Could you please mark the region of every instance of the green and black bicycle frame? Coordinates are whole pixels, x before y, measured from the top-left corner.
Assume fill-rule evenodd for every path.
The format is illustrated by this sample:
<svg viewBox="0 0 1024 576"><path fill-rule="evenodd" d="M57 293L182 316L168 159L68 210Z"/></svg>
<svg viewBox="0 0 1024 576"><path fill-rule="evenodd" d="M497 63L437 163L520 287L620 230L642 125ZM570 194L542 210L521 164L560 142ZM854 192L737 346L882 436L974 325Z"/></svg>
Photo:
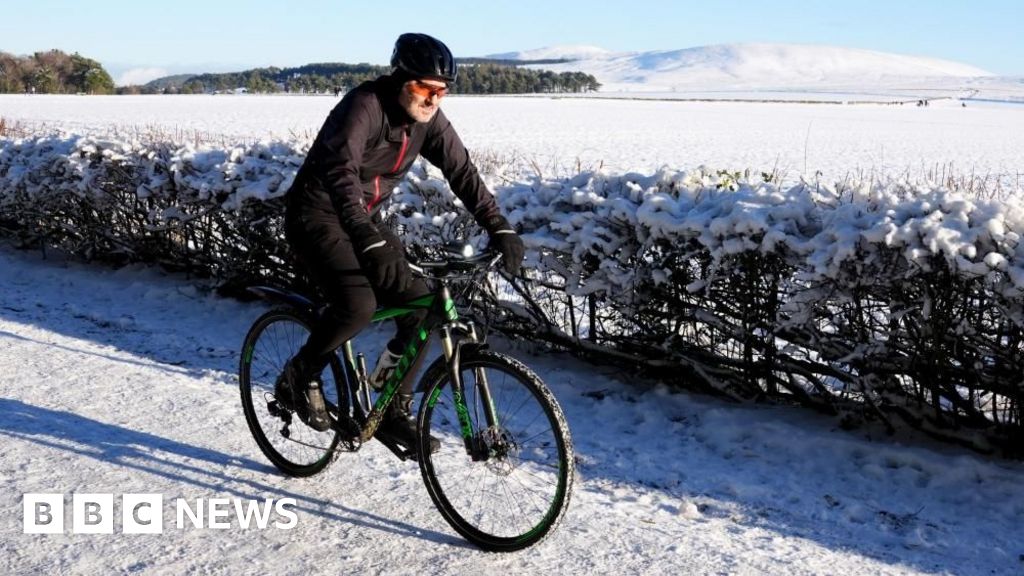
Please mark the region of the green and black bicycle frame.
<svg viewBox="0 0 1024 576"><path fill-rule="evenodd" d="M427 314L415 331L415 336L407 345L390 376L384 384L372 406L365 415L365 422L361 428L360 441L365 442L372 438L380 424L386 410L396 395L409 370L426 350L432 332L440 332L445 367L448 371L459 426L468 454L475 460L487 460L489 451L481 439L474 436L474 428L467 404L461 373L461 359L464 354L485 348L487 344L479 341L474 324L460 321L449 287L443 284L433 293L397 306L382 308L375 313L372 319L374 323L426 310ZM348 374L357 374L356 386L349 388L355 395L354 400L365 408L369 408L369 392L364 358L354 353L351 342L346 342L343 349L344 360L351 369ZM476 375L477 392L485 409L486 429L497 429L499 423L484 372L480 369ZM433 390L432 397L423 399L432 406L437 402L441 389ZM436 367L432 365L425 374ZM420 388L415 392L426 392Z"/></svg>

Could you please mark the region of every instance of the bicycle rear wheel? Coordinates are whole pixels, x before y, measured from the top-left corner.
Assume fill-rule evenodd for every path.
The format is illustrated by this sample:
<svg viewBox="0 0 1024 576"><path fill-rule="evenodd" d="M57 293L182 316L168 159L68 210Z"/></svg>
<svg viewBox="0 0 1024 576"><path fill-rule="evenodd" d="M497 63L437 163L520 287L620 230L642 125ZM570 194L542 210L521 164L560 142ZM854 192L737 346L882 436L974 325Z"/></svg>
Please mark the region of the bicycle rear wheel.
<svg viewBox="0 0 1024 576"><path fill-rule="evenodd" d="M309 333L309 321L289 309L269 311L257 319L244 340L239 370L239 380L243 409L249 428L262 452L279 470L291 476L309 476L321 471L330 463L332 454L341 440L336 426L321 432L306 426L296 414L278 402L275 396L275 383L283 371L285 364L304 345ZM340 363L335 356L322 375L324 396L333 420L337 421L337 407L349 408L347 389Z"/></svg>
<svg viewBox="0 0 1024 576"><path fill-rule="evenodd" d="M575 469L571 437L565 418L554 397L537 375L520 362L499 353L477 351L463 355L460 365L465 400L471 422L471 434L479 449L476 461L467 453L456 411L455 393L444 359L439 359L424 375L425 395L419 412L418 423L420 433L419 460L422 474L433 502L452 527L471 542L488 551L513 551L533 545L546 537L562 519L569 504ZM485 414L487 407L479 385L485 377L488 384L498 426L488 426ZM441 449L431 454L429 441L431 434L441 440Z"/></svg>

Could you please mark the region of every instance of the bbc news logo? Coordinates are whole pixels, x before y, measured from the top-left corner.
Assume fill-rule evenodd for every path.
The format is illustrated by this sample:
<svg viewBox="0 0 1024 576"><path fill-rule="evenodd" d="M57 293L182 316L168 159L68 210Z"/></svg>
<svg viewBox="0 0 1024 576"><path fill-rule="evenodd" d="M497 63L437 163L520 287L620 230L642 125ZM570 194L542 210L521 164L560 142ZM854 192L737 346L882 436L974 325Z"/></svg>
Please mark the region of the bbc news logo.
<svg viewBox="0 0 1024 576"><path fill-rule="evenodd" d="M174 501L176 529L265 529L270 528L287 530L296 527L298 518L293 509L297 503L294 498L256 500L219 498L199 498L192 500L179 498ZM160 494L122 494L119 500L119 514L115 505L115 495L108 493L74 493L70 499L71 532L77 534L113 534L115 530L115 518L120 517L119 532L126 534L157 534L164 532L164 497ZM23 533L28 534L65 534L65 495L60 493L30 493L23 495Z"/></svg>

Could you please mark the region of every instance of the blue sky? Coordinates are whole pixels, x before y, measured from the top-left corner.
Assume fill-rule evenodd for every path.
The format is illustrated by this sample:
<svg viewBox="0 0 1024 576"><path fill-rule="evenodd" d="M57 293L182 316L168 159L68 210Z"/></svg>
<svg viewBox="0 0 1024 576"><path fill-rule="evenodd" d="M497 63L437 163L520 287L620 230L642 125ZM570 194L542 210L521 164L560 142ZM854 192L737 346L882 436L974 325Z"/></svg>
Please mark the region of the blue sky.
<svg viewBox="0 0 1024 576"><path fill-rule="evenodd" d="M475 56L567 44L595 45L613 51L671 50L719 43L775 42L845 46L959 61L999 74L1024 75L1024 41L1021 36L1024 3L1019 0L854 0L846 3L833 0L631 0L611 2L573 0L407 1L250 0L245 2L223 0L156 2L113 0L31 0L6 9L0 24L0 51L23 54L55 48L100 60L118 81L130 69L152 69L138 74L225 71L273 65L282 67L322 61L386 63L395 37L406 30L430 33L445 41L458 56Z"/></svg>

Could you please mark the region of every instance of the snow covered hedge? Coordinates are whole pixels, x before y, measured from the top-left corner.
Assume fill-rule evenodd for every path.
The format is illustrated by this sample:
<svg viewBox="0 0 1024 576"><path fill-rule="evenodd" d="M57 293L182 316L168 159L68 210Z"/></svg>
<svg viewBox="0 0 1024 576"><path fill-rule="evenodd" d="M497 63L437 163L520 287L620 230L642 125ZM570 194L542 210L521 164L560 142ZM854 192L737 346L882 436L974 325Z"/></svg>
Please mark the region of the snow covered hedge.
<svg viewBox="0 0 1024 576"><path fill-rule="evenodd" d="M247 277L286 277L289 273L285 248L280 242L279 202L274 200L286 192L306 153L284 143L258 144L228 149L171 145L166 143L57 136L0 140L0 230L25 242L59 247L85 258L121 262L150 262L223 281L245 281Z"/></svg>
<svg viewBox="0 0 1024 576"><path fill-rule="evenodd" d="M529 246L526 279L503 285L500 312L491 320L505 332L570 348L597 358L617 358L684 385L740 398L785 397L840 415L851 426L867 416L889 423L908 422L931 433L985 450L1022 451L1024 382L1024 204L1019 196L983 199L925 183L880 182L778 186L769 177L700 169L685 171L663 170L653 175L586 172L567 179L491 179L500 203ZM67 136L0 139L0 231L25 243L57 246L86 258L152 262L214 279L224 287L261 280L294 281L281 236L280 202L305 154L302 143L274 142L223 148ZM438 173L423 163L402 184L389 213L417 243L431 243L442 237L478 234Z"/></svg>

